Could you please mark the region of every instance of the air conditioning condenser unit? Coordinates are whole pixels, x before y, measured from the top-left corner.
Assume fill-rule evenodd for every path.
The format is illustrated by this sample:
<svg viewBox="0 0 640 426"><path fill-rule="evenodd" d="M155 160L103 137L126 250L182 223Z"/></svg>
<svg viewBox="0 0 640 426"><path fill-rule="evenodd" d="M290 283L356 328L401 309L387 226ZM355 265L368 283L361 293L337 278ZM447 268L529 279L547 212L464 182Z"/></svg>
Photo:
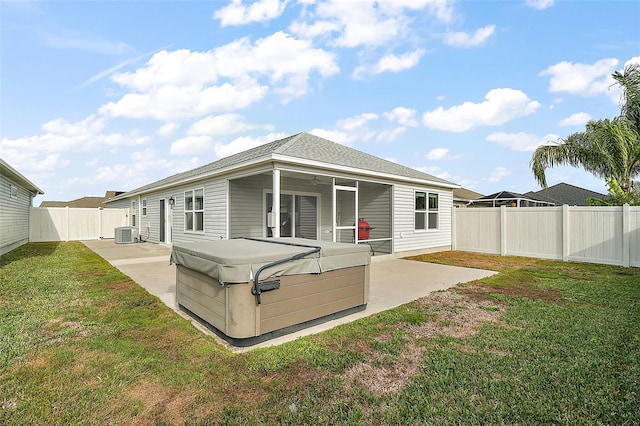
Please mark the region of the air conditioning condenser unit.
<svg viewBox="0 0 640 426"><path fill-rule="evenodd" d="M121 227L115 228L115 243L119 244L136 243L136 228L132 226Z"/></svg>

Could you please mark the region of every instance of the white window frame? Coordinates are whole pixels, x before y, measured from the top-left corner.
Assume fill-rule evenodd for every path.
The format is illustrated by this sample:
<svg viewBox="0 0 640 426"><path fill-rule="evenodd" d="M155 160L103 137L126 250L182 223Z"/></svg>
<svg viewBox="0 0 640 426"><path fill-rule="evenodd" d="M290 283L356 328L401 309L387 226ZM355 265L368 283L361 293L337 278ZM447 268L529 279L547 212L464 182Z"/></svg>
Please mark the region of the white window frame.
<svg viewBox="0 0 640 426"><path fill-rule="evenodd" d="M414 193L414 231L419 232L433 232L439 230L439 193L420 190L416 190ZM418 208L417 202L418 194L424 194L425 200L425 204L424 208ZM416 220L416 215L424 215L423 221L424 225L424 228L418 228ZM435 227L431 227L431 217L435 217ZM431 201L433 197L435 200L435 207L431 207Z"/></svg>
<svg viewBox="0 0 640 426"><path fill-rule="evenodd" d="M10 188L9 192L11 200L12 199L17 199L18 197L18 189L16 185L10 184Z"/></svg>
<svg viewBox="0 0 640 426"><path fill-rule="evenodd" d="M205 191L203 186L199 188L195 188L184 191L184 233L204 234L205 226ZM202 194L202 205L200 209L196 209L196 194L199 190ZM189 214L192 214L192 225L191 229L187 228ZM198 213L201 213L201 229L197 229L198 221L197 222ZM192 201L191 202L191 208L189 208L188 199L188 194L191 194Z"/></svg>
<svg viewBox="0 0 640 426"><path fill-rule="evenodd" d="M147 200L148 199L145 198L141 199L141 203L142 217L146 217L147 215Z"/></svg>

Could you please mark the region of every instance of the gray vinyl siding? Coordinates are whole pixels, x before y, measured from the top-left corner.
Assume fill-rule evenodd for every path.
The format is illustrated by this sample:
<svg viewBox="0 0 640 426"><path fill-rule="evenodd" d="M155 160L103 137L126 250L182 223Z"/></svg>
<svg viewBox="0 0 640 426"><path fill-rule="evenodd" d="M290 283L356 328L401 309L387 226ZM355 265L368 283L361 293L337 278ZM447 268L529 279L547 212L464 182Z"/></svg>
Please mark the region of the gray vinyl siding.
<svg viewBox="0 0 640 426"><path fill-rule="evenodd" d="M249 177L233 180L229 182L230 199L230 229L229 238L248 237L263 237L263 189L272 187L271 175L264 175L262 174Z"/></svg>
<svg viewBox="0 0 640 426"><path fill-rule="evenodd" d="M230 181L230 238L247 236L252 237L265 237L265 191L272 191L272 177L270 173L252 176ZM289 192L319 196L318 207L320 215L320 222L319 239L331 241L332 218L331 189L331 185L310 185L309 180L283 177L281 181L281 192L285 193Z"/></svg>
<svg viewBox="0 0 640 426"><path fill-rule="evenodd" d="M396 185L394 189L394 251L399 252L425 249L448 246L451 246L451 214L453 198L452 191L425 187L418 187L403 185ZM416 231L414 228L414 212L415 206L414 191L423 191L433 193L437 193L439 197L439 214L438 220L439 226L438 230Z"/></svg>
<svg viewBox="0 0 640 426"><path fill-rule="evenodd" d="M206 240L226 238L226 179L219 179L211 181L200 182L129 198L109 203L108 208L131 208L131 201L136 200L136 228L138 233L144 240L156 243L160 243L160 200L164 198L166 210L170 209L168 201L172 196L176 201L172 211L172 241L177 242ZM204 232L184 232L184 192L198 189L204 189ZM147 216L142 215L142 199L147 199ZM129 225L131 221L129 216Z"/></svg>
<svg viewBox="0 0 640 426"><path fill-rule="evenodd" d="M32 194L4 176L0 175L0 255L1 255L27 242L29 237L29 217L32 200ZM17 198L11 198L10 189L12 185L17 188Z"/></svg>
<svg viewBox="0 0 640 426"><path fill-rule="evenodd" d="M373 229L370 232L370 239L392 238L392 187L389 185L384 185L366 182L360 182L358 190L359 198L358 206L359 210L359 218L366 220ZM371 242L370 244L376 253L391 253L391 241L386 242Z"/></svg>
<svg viewBox="0 0 640 426"><path fill-rule="evenodd" d="M146 196L147 200L147 217L140 223L149 229L149 241L159 242L160 236L160 200L165 199L165 208L170 209L168 201L172 196L176 201L172 211L172 242L199 241L226 238L226 179L218 179L212 181L200 182L169 189ZM204 188L204 232L185 231L185 225L184 200L185 192Z"/></svg>

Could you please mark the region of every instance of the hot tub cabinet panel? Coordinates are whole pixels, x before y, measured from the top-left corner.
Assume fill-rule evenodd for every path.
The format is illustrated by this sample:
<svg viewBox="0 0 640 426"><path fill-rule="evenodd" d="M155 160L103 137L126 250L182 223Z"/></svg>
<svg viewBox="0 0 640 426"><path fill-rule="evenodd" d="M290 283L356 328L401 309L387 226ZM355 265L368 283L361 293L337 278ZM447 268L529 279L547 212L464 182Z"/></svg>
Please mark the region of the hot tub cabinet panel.
<svg viewBox="0 0 640 426"><path fill-rule="evenodd" d="M328 243L319 243L326 246L318 253L299 260L304 265L287 265L268 269L272 274L259 277L261 283L279 280L279 288L260 292L260 304L252 291L255 283L250 278L243 282L223 283L210 275L216 275L228 265L201 265L199 260L195 262L185 261L208 273L200 272L177 262L176 283L176 300L179 306L194 314L213 328L231 343L238 346L246 346L320 322L366 308L369 295L369 255L362 246ZM183 252L203 259L193 246L177 248ZM318 260L318 270L332 268L325 272L299 273L304 270L315 270L316 266L311 266L315 255ZM215 247L206 248L208 252L225 250L225 242L216 242ZM260 262L251 267L251 275L266 263ZM324 259L324 264L319 260L324 254L333 254L335 258ZM273 246L262 242L253 242L260 243L262 250ZM236 259L234 278L239 264ZM284 238L286 242L300 240ZM198 251L206 250L199 244ZM180 256L171 256L175 262ZM307 245L315 242L303 241ZM230 244L237 246L237 241Z"/></svg>

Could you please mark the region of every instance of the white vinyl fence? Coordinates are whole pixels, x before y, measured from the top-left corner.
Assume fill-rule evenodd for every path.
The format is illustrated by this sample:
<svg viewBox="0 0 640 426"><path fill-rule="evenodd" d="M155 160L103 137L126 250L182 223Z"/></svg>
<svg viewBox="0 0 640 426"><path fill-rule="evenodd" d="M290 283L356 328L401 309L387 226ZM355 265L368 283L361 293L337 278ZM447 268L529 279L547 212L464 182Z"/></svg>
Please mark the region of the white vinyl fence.
<svg viewBox="0 0 640 426"><path fill-rule="evenodd" d="M30 213L29 242L41 242L87 240L106 238L114 238L114 231L116 227L128 225L128 209L77 208L61 207L32 207Z"/></svg>
<svg viewBox="0 0 640 426"><path fill-rule="evenodd" d="M508 208L504 206L497 208L453 208L453 223L452 248L456 250L518 256L640 267L640 207L631 207L627 205L619 207L570 207L566 205L557 207Z"/></svg>

